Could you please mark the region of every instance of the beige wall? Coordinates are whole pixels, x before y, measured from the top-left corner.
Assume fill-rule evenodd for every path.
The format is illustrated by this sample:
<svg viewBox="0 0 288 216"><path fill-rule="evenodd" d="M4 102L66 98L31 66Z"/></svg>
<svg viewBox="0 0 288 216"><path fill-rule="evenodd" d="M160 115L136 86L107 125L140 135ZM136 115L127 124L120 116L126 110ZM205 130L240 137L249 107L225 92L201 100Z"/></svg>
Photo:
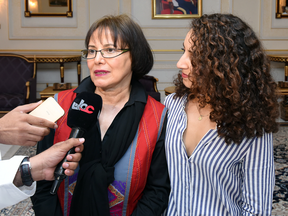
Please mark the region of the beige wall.
<svg viewBox="0 0 288 216"><path fill-rule="evenodd" d="M73 18L40 17L24 18L24 0L0 0L0 52L13 52L26 54L27 53L33 54L62 53L70 52L74 54L80 54L80 50L84 48L84 41L85 35L90 25L96 20L106 14L117 14L126 13L132 16L132 18L140 24L154 52L155 62L153 69L150 74L153 75L159 79L158 87L162 95L162 102L164 98L164 88L172 84L173 77L178 71L176 64L181 54L180 50L190 21L186 19L167 19L159 20L151 19L151 0L142 1L138 0L73 0ZM203 13L223 12L237 15L247 22L255 31L263 43L265 49L269 51L277 51L281 50L288 51L288 19L275 19L275 0L203 0ZM38 83L37 88L38 92L44 89L47 83L60 82L59 65L55 64L39 64L37 77ZM69 82L76 83L76 64L70 63L65 65L65 82ZM272 72L276 80L283 80L284 74L284 63L272 63ZM85 62L82 62L82 78L89 75Z"/></svg>

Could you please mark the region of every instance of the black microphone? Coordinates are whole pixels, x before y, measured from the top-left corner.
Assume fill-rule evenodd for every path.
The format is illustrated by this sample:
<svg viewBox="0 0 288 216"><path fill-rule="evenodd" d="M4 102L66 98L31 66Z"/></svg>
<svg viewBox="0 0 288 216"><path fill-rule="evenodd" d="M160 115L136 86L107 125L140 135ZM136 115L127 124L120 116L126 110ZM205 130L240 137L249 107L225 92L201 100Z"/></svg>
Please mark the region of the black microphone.
<svg viewBox="0 0 288 216"><path fill-rule="evenodd" d="M98 95L94 93L88 92L83 92L78 94L74 100L68 112L67 120L67 124L72 130L70 134L69 138L81 138L85 132L87 132L96 122L102 108L102 98ZM65 169L62 167L63 163L67 161L67 155L75 153L75 148L73 148L68 151L65 157L57 166L54 172L55 179L51 188L50 193L55 195L61 183L66 177L64 173Z"/></svg>

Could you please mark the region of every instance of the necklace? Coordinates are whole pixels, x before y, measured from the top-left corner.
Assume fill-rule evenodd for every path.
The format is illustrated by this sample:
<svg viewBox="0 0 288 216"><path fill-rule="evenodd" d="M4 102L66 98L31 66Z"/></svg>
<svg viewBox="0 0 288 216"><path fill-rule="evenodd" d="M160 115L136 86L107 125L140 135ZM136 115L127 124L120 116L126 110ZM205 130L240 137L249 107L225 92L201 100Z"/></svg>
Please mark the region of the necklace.
<svg viewBox="0 0 288 216"><path fill-rule="evenodd" d="M197 109L199 114L198 121L200 121L204 118L202 117L206 117L210 115L210 114L205 115L201 115L200 112L200 106L199 108L197 104L196 103L196 107Z"/></svg>

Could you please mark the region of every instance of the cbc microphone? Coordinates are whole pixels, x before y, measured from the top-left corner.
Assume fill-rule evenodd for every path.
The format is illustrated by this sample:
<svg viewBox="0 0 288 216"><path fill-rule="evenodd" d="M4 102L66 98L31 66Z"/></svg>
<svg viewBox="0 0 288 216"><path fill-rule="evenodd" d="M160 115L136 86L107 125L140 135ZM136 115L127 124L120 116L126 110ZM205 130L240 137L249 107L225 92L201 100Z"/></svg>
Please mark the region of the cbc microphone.
<svg viewBox="0 0 288 216"><path fill-rule="evenodd" d="M88 92L83 92L78 94L74 100L68 112L67 120L67 124L72 130L70 134L69 138L81 138L85 132L86 132L95 124L99 114L102 108L102 98L98 95L94 93ZM67 161L67 155L75 153L75 148L73 148L68 151L65 157L57 166L54 172L55 179L51 188L50 193L55 195L61 183L66 177L64 173L65 169L62 167L63 163Z"/></svg>

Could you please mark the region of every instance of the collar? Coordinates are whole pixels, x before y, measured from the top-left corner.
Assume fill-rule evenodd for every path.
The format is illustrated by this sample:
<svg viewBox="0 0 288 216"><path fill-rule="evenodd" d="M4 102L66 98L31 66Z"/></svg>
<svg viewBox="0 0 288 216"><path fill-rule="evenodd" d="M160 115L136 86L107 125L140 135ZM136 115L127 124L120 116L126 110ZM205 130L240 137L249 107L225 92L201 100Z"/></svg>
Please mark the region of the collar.
<svg viewBox="0 0 288 216"><path fill-rule="evenodd" d="M147 101L147 97L148 95L145 90L141 83L139 81L132 78L131 82L131 86L132 86L129 99L125 106L128 106L134 104L136 101L145 103L146 105ZM87 91L88 92L95 92L96 87L92 81L90 76L86 77L74 91L76 94Z"/></svg>

